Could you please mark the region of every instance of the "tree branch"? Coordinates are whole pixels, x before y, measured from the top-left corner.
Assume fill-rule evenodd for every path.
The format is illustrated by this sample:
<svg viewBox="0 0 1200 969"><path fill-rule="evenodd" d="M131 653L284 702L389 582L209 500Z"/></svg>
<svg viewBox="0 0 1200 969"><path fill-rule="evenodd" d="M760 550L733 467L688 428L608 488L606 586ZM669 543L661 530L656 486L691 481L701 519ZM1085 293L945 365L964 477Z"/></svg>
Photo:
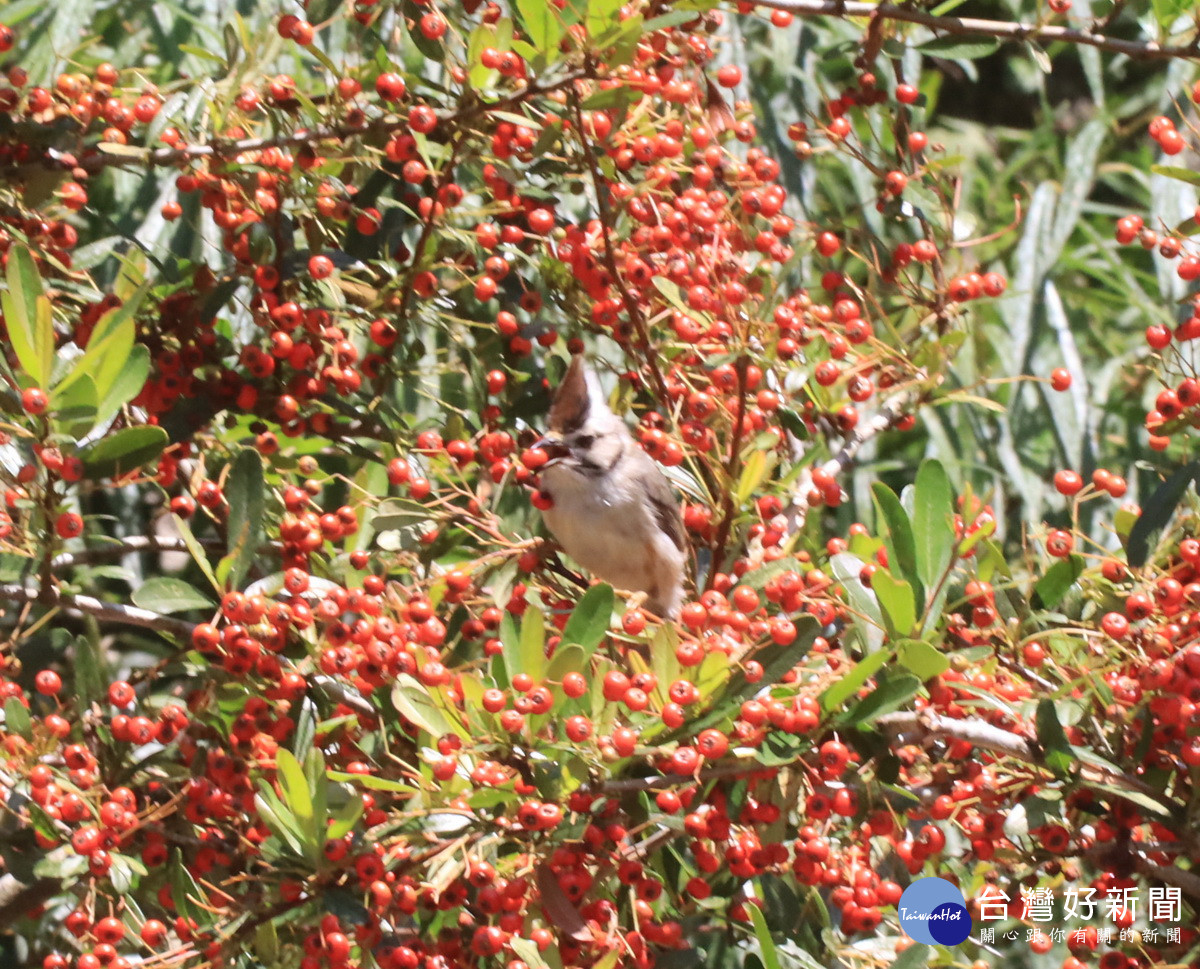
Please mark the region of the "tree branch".
<svg viewBox="0 0 1200 969"><path fill-rule="evenodd" d="M57 878L40 878L30 883L23 882L11 873L0 876L0 930L5 928L28 912L43 904L61 890L62 884Z"/></svg>
<svg viewBox="0 0 1200 969"><path fill-rule="evenodd" d="M879 4L844 0L756 0L756 6L786 11L797 16L869 17L918 24L949 35L986 36L1009 42L1037 41L1043 43L1061 42L1092 47L1141 59L1200 59L1200 49L1195 44L1185 47L1164 45L1154 41L1139 41L1125 40L1090 31L1060 26L948 16L936 16L917 8L886 3Z"/></svg>
<svg viewBox="0 0 1200 969"><path fill-rule="evenodd" d="M852 463L860 450L869 440L893 427L920 402L919 396L904 394L891 399L870 419L856 428L836 454L820 466L826 473L836 476L846 471ZM813 487L813 471L810 465L803 470L793 488L792 499L783 512L784 532L786 536L794 535L804 527L809 507L808 493Z"/></svg>
<svg viewBox="0 0 1200 969"><path fill-rule="evenodd" d="M875 720L875 725L900 740L906 734L905 742L918 744L937 739L962 740L977 748L1017 759L1036 766L1044 766L1044 753L1036 741L977 719L960 719L944 716L927 709L886 714ZM1107 770L1085 762L1081 767L1081 779L1084 784L1101 782L1140 794L1155 801L1172 814L1179 810L1179 805L1150 785L1126 773Z"/></svg>
<svg viewBox="0 0 1200 969"><path fill-rule="evenodd" d="M48 604L78 615L89 615L101 621L108 621L125 625L149 629L169 635L190 638L194 624L133 606L126 606L102 601L91 596L60 593L56 589L38 590L13 583L0 585L0 598L19 602L46 601L48 596Z"/></svg>
<svg viewBox="0 0 1200 969"><path fill-rule="evenodd" d="M199 158L235 156L242 153L273 147L294 147L326 140L339 140L372 132L383 134L408 129L409 121L406 113L402 116L381 116L358 125L340 124L302 128L289 133L240 139L215 139L205 143L188 145L181 148L136 149L124 148L119 152L107 153L101 151L78 160L53 148L48 151L49 157L65 167L80 167L88 171L94 171L112 165L169 166ZM571 73L549 84L529 86L490 103L479 101L455 112L439 112L439 121L446 125L462 124L492 111L505 110L526 100L554 92L570 85L585 76L579 73Z"/></svg>

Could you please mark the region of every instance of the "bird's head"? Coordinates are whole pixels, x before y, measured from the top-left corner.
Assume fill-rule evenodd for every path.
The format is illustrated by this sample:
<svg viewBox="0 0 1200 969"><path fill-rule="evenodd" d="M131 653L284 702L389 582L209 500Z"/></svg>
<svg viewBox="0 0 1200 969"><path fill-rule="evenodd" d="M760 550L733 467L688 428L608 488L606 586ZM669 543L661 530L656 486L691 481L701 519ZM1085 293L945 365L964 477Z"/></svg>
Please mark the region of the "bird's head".
<svg viewBox="0 0 1200 969"><path fill-rule="evenodd" d="M602 472L610 469L623 452L628 433L624 424L608 407L595 375L586 367L582 355L576 354L556 392L550 409L547 433L532 446L547 452L550 464L561 462L584 472Z"/></svg>

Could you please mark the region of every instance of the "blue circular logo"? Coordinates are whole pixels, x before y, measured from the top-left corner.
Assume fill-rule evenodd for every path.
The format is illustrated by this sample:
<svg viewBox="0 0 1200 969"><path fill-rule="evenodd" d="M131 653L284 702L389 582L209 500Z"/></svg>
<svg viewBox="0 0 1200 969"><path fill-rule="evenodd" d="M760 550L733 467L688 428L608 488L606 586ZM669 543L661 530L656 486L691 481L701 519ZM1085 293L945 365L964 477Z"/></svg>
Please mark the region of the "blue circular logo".
<svg viewBox="0 0 1200 969"><path fill-rule="evenodd" d="M897 907L902 928L915 941L930 945L955 946L966 940L972 930L972 922L966 909L964 896L954 884L939 877L925 877L912 882L903 892Z"/></svg>

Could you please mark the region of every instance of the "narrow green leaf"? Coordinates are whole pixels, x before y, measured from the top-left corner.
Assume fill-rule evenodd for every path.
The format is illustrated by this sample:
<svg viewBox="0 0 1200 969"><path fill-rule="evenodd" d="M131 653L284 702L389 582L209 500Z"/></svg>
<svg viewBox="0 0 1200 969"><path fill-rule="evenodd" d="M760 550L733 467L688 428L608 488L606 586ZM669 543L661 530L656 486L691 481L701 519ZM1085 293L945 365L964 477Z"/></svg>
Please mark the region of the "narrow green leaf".
<svg viewBox="0 0 1200 969"><path fill-rule="evenodd" d="M1048 765L1058 774L1066 773L1074 763L1075 759L1060 720L1053 699L1047 698L1039 701L1036 712L1036 726L1038 742L1045 752Z"/></svg>
<svg viewBox="0 0 1200 969"><path fill-rule="evenodd" d="M214 603L189 583L177 578L166 576L155 576L148 579L139 587L133 591L131 597L135 605L154 612L168 614L193 610L210 610L214 608Z"/></svg>
<svg viewBox="0 0 1200 969"><path fill-rule="evenodd" d="M261 456L255 448L244 447L235 456L225 488L229 509L227 529L227 548L231 561L228 580L232 587L238 587L256 556L261 539L265 506L265 491L264 474Z"/></svg>
<svg viewBox="0 0 1200 969"><path fill-rule="evenodd" d="M1084 561L1081 556L1073 554L1051 566L1035 585L1034 606L1049 609L1055 608L1084 571Z"/></svg>
<svg viewBox="0 0 1200 969"><path fill-rule="evenodd" d="M540 0L516 0L516 6L521 18L521 24L536 51L546 57L548 61L556 57L558 44L563 35L564 29L559 13L553 4Z"/></svg>
<svg viewBox="0 0 1200 969"><path fill-rule="evenodd" d="M880 682L875 689L846 712L842 719L846 724L865 725L878 717L898 709L908 702L921 689L921 681L910 673L905 672L888 677Z"/></svg>
<svg viewBox="0 0 1200 969"><path fill-rule="evenodd" d="M21 245L13 245L9 250L6 277L8 289L0 298L10 341L21 367L36 385L48 391L50 387L55 345L50 301L44 296L41 279L32 256L27 248Z"/></svg>
<svg viewBox="0 0 1200 969"><path fill-rule="evenodd" d="M274 965L278 963L279 955L279 942L274 920L268 920L256 926L254 948L255 954L263 965Z"/></svg>
<svg viewBox="0 0 1200 969"><path fill-rule="evenodd" d="M648 34L655 31L667 29L694 21L698 19L697 11L674 10L652 18L645 23L642 29L644 33Z"/></svg>
<svg viewBox="0 0 1200 969"><path fill-rule="evenodd" d="M938 460L929 459L921 463L915 482L912 527L914 535L917 573L928 591L937 586L949 565L955 544L953 490L948 476L942 464Z"/></svg>
<svg viewBox="0 0 1200 969"><path fill-rule="evenodd" d="M529 674L536 682L543 678L546 665L545 646L545 616L540 610L527 610L522 619L520 641L520 671Z"/></svg>
<svg viewBox="0 0 1200 969"><path fill-rule="evenodd" d="M139 344L133 347L122 368L110 385L108 390L99 403L96 416L96 425L103 424L115 416L120 409L138 395L144 387L150 373L150 355L147 346Z"/></svg>
<svg viewBox="0 0 1200 969"><path fill-rule="evenodd" d="M86 476L92 479L116 477L136 469L158 458L168 443L168 436L161 427L147 425L125 428L105 437L81 454Z"/></svg>
<svg viewBox="0 0 1200 969"><path fill-rule="evenodd" d="M923 601L923 588L917 568L916 547L911 521L895 493L882 482L877 482L871 487L878 514L878 524L887 547L889 567L896 575L910 583L919 599Z"/></svg>
<svg viewBox="0 0 1200 969"><path fill-rule="evenodd" d="M194 560L215 590L220 595L224 590L222 584L218 581L206 554L204 550L195 537L188 522L176 514L172 516L176 528Z"/></svg>
<svg viewBox="0 0 1200 969"><path fill-rule="evenodd" d="M402 673L398 676L392 691L391 697L393 704L402 715L427 733L435 740L444 734L452 732L464 737L466 733L465 728L456 721L451 721L441 707L434 702L427 688L409 674Z"/></svg>
<svg viewBox="0 0 1200 969"><path fill-rule="evenodd" d="M1200 462L1191 462L1173 473L1163 481L1144 504L1142 512L1130 531L1126 548L1128 563L1136 569L1145 565L1150 549L1150 538L1152 533L1166 526L1174 514L1188 487L1200 474Z"/></svg>
<svg viewBox="0 0 1200 969"><path fill-rule="evenodd" d="M848 553L839 553L831 559L831 566L834 576L843 586L852 610L851 621L855 629L861 634L865 652L874 654L881 648L885 634L885 624L878 598L859 579L865 563L859 556Z"/></svg>
<svg viewBox="0 0 1200 969"><path fill-rule="evenodd" d="M545 678L553 682L560 682L567 673L576 672L583 673L586 669L588 657L586 652L576 644L568 644L564 645L560 643L551 659L545 672Z"/></svg>
<svg viewBox="0 0 1200 969"><path fill-rule="evenodd" d="M299 829L297 820L273 792L265 781L259 781L259 790L255 797L255 805L259 815L274 835L297 855L306 858L305 840Z"/></svg>
<svg viewBox="0 0 1200 969"><path fill-rule="evenodd" d="M6 699L4 704L5 724L5 730L10 733L18 735L29 741L33 740L31 718L24 704L16 696L11 696Z"/></svg>
<svg viewBox="0 0 1200 969"><path fill-rule="evenodd" d="M59 393L60 385L51 396L56 429L77 440L84 437L97 425L99 399L94 383L90 377L83 375L71 385L65 393Z"/></svg>
<svg viewBox="0 0 1200 969"><path fill-rule="evenodd" d="M169 880L171 897L177 912L184 917L194 920L200 925L207 924L208 914L201 906L206 897L193 878L183 861L182 851L176 847L172 852Z"/></svg>
<svg viewBox="0 0 1200 969"><path fill-rule="evenodd" d="M589 588L580 599L568 620L562 634L562 645L574 643L582 647L587 655L591 654L604 638L607 633L615 602L615 596L612 588L609 584L600 583Z"/></svg>
<svg viewBox="0 0 1200 969"><path fill-rule="evenodd" d="M588 0L585 22L588 35L594 39L600 36L611 27L619 23L617 14L623 4L623 0Z"/></svg>
<svg viewBox="0 0 1200 969"><path fill-rule="evenodd" d="M94 642L89 636L81 634L75 638L72 656L74 664L74 679L76 693L83 706L100 699L105 693L110 680L100 650L99 643Z"/></svg>
<svg viewBox="0 0 1200 969"><path fill-rule="evenodd" d="M764 914L758 905L748 905L752 920L756 939L759 946L759 950L765 969L780 969L780 962L777 950Z"/></svg>
<svg viewBox="0 0 1200 969"><path fill-rule="evenodd" d="M848 673L821 694L821 708L827 712L839 709L844 702L857 693L874 674L885 665L892 655L891 650L880 650L868 655L854 666Z"/></svg>
<svg viewBox="0 0 1200 969"><path fill-rule="evenodd" d="M364 808L362 798L356 794L348 799L343 805L332 812L333 822L329 827L326 833L326 840L335 840L343 837L352 830L364 812Z"/></svg>
<svg viewBox="0 0 1200 969"><path fill-rule="evenodd" d="M301 823L302 827L308 827L314 819L313 797L305 776L303 768L293 754L284 748L276 750L276 768L286 804L291 812Z"/></svg>
<svg viewBox="0 0 1200 969"><path fill-rule="evenodd" d="M872 576L872 588L877 597L893 638L911 635L915 627L917 618L913 590L909 583L895 578L889 571L879 567Z"/></svg>
<svg viewBox="0 0 1200 969"><path fill-rule="evenodd" d="M914 48L924 54L949 59L975 60L988 56L999 48L999 41L992 39L981 40L965 39L953 36L946 36L930 40Z"/></svg>
<svg viewBox="0 0 1200 969"><path fill-rule="evenodd" d="M370 790L407 794L416 794L417 788L412 785L374 775L358 774L332 770L328 770L326 776L331 780L342 783L347 783L360 786Z"/></svg>
<svg viewBox="0 0 1200 969"><path fill-rule="evenodd" d="M95 324L83 354L77 359L70 372L55 388L55 395L60 393L85 374L93 379L100 399L104 398L128 365L136 337L134 315L149 289L149 284L144 284L130 299L105 313Z"/></svg>
<svg viewBox="0 0 1200 969"><path fill-rule="evenodd" d="M903 665L922 680L926 681L943 673L950 667L950 660L934 646L923 640L907 639L897 643L898 660Z"/></svg>

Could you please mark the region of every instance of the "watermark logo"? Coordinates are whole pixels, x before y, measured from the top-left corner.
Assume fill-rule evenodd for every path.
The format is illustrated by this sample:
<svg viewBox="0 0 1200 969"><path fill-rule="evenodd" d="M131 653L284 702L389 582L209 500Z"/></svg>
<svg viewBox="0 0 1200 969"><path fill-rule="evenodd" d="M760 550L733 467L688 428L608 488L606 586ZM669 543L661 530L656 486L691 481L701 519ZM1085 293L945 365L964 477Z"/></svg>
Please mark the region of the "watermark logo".
<svg viewBox="0 0 1200 969"><path fill-rule="evenodd" d="M912 882L903 892L898 907L901 926L907 935L916 941L924 944L954 946L966 940L972 930L972 922L965 905L965 899L960 889L947 880L936 877L925 877Z"/></svg>

